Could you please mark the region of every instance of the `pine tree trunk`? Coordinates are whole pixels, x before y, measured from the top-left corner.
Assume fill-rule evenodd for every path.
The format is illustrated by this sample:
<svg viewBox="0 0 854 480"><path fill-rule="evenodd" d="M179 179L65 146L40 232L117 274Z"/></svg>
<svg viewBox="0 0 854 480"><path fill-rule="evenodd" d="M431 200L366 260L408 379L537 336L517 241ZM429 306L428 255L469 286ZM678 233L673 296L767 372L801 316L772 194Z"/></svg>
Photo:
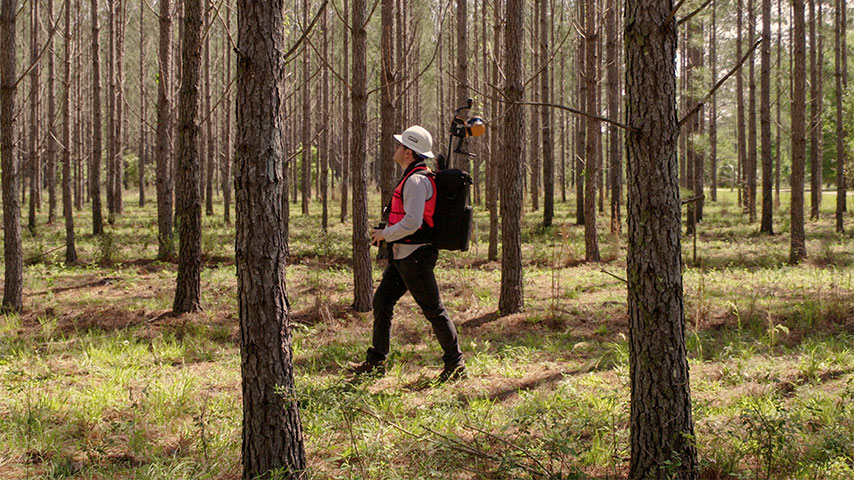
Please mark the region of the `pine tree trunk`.
<svg viewBox="0 0 854 480"><path fill-rule="evenodd" d="M641 130L627 134L628 220L629 237L627 262L631 391L630 434L631 456L629 478L633 480L648 479L669 479L692 480L697 478L697 464L684 333L684 312L681 265L680 224L680 201L676 153L678 136L675 64L677 31L675 21L663 24L672 8L672 1L628 0L626 7L626 93L627 123Z"/></svg>
<svg viewBox="0 0 854 480"><path fill-rule="evenodd" d="M71 95L71 45L72 41L71 22L71 7L67 4L64 9L64 69L62 110L63 124L62 134L63 154L63 174L62 185L63 207L66 235L66 243L65 260L66 264L73 264L78 260L75 246L74 225L73 216L74 208L72 196L71 163L71 117L70 113Z"/></svg>
<svg viewBox="0 0 854 480"><path fill-rule="evenodd" d="M760 232L769 234L773 234L773 166L771 146L770 82L771 56L771 0L762 0L762 38L761 55L760 116L762 171L762 212Z"/></svg>
<svg viewBox="0 0 854 480"><path fill-rule="evenodd" d="M782 43L782 5L784 0L777 0L777 56L776 60L777 64L775 79L776 101L776 118L775 153L775 196L774 203L775 207L780 207L780 191L781 143L781 127L782 94L781 79L783 68Z"/></svg>
<svg viewBox="0 0 854 480"><path fill-rule="evenodd" d="M809 57L810 79L810 115L808 125L810 144L809 152L810 166L810 190L811 196L810 219L815 221L819 218L821 198L821 165L820 144L821 140L820 123L820 112L822 100L820 94L819 86L821 74L817 56L819 50L817 33L815 4L817 0L809 0L809 42L810 48Z"/></svg>
<svg viewBox="0 0 854 480"><path fill-rule="evenodd" d="M56 188L57 177L56 172L57 139L59 134L56 130L55 66L54 37L49 35L46 55L48 64L47 92L48 100L47 124L48 136L46 140L46 170L48 189L48 224L53 224L56 220L57 195ZM98 56L94 55L92 60L95 92L93 96L93 110L96 105L96 97L100 95L99 62ZM95 203L93 203L93 233L98 235L102 230L100 211L100 202L98 202L99 211L95 211ZM51 25L58 20L53 19L54 7L54 0L47 0L48 18ZM97 19L97 12L93 12L93 34L98 30ZM97 37L93 37L93 44L97 41ZM95 118L100 119L100 111Z"/></svg>
<svg viewBox="0 0 854 480"><path fill-rule="evenodd" d="M28 137L29 142L27 151L29 159L30 192L28 218L28 228L34 237L36 234L36 215L38 192L40 185L39 177L40 163L40 156L37 151L39 131L38 125L39 107L39 67L36 61L38 57L39 41L38 2L32 1L30 7L30 62L35 65L30 72L30 92L29 96L30 112L30 117Z"/></svg>
<svg viewBox="0 0 854 480"><path fill-rule="evenodd" d="M619 75L619 67L617 61L617 44L618 40L616 26L620 2L613 0L609 0L606 12L606 39L607 93L608 118L619 119L619 104L620 98L618 89ZM621 178L622 164L618 147L619 141L617 127L609 123L608 130L608 146L610 197L611 233L621 233Z"/></svg>
<svg viewBox="0 0 854 480"><path fill-rule="evenodd" d="M139 14L141 19L139 20L140 28L139 32L140 38L139 52L140 57L139 61L140 101L140 113L138 165L139 205L141 208L145 206L145 167L147 159L146 152L146 131L145 127L146 113L145 88L144 52L145 38L143 11L145 10L145 0L140 0Z"/></svg>
<svg viewBox="0 0 854 480"><path fill-rule="evenodd" d="M711 175L710 196L711 201L716 202L717 200L718 175L717 154L717 94L713 94L710 100L709 125L710 161L710 171ZM716 17L717 11L715 1L712 4L712 22L710 32L710 67L711 71L710 80L710 89L717 81L717 24Z"/></svg>
<svg viewBox="0 0 854 480"><path fill-rule="evenodd" d="M493 133L490 137L490 151L492 155L487 164L488 171L487 178L489 185L487 192L487 199L489 214L489 241L487 259L495 262L498 258L499 220L498 211L500 187L499 172L503 171L503 146L501 142L501 136ZM501 85L499 61L502 56L501 33L503 24L502 19L503 0L496 0L493 21L493 31L492 54L493 62L491 76L493 85L497 86ZM492 102L491 118L497 118L499 109L498 102ZM494 132L502 131L504 127L499 124L493 127Z"/></svg>
<svg viewBox="0 0 854 480"><path fill-rule="evenodd" d="M171 64L172 57L171 44L171 0L160 0L159 21L159 44L158 79L157 86L158 94L157 117L156 154L156 184L158 231L158 258L162 260L172 256L174 252L173 233L173 170L170 162L172 146L171 140L172 121L171 91L172 87Z"/></svg>
<svg viewBox="0 0 854 480"><path fill-rule="evenodd" d="M747 145L745 128L744 93L743 70L739 67L736 74L736 91L737 129L738 169L738 183L739 193L738 200L740 209L748 203L745 195L743 191L744 184L743 183L744 173L746 169L747 151ZM737 0L737 27L736 50L736 61L739 61L743 55L742 41L743 25L743 0Z"/></svg>
<svg viewBox="0 0 854 480"><path fill-rule="evenodd" d="M791 122L792 128L792 170L790 179L791 193L791 206L790 227L791 231L790 252L789 262L795 265L807 256L805 243L804 220L804 177L806 150L805 130L806 126L806 82L805 25L803 0L793 0L794 31L793 36L793 93Z"/></svg>
<svg viewBox="0 0 854 480"><path fill-rule="evenodd" d="M531 106L527 109L530 116L531 132L529 146L528 165L530 173L530 180L529 189L531 194L532 210L539 211L540 181L540 155L542 151L541 136L540 114L543 109L536 106ZM530 50L533 54L530 57L534 88L530 90L530 100L534 102L540 101L539 91L536 87L541 85L541 69L542 64L539 49L539 34L540 30L539 11L542 7L543 0L535 0L533 4L534 8L532 21Z"/></svg>
<svg viewBox="0 0 854 480"><path fill-rule="evenodd" d="M108 42L107 65L106 121L107 139L107 152L105 165L106 169L106 198L108 214L108 223L113 224L115 213L114 183L115 177L116 140L115 136L116 130L115 122L116 116L116 110L115 99L116 95L115 74L115 42L116 31L115 24L115 0L106 0L108 7Z"/></svg>
<svg viewBox="0 0 854 480"><path fill-rule="evenodd" d="M199 128L197 116L199 108L199 80L202 50L201 37L202 23L202 9L201 0L184 0L185 11L182 53L182 77L179 97L178 174L179 193L176 199L179 219L179 257L175 296L173 307L175 313L191 312L200 310L201 237L201 158L199 150Z"/></svg>
<svg viewBox="0 0 854 480"><path fill-rule="evenodd" d="M392 177L394 168L393 158L396 145L393 135L397 126L395 120L395 111L392 100L394 94L395 76L393 72L394 55L393 48L393 0L381 0L381 27L382 31L381 40L381 102L379 115L381 127L380 138L380 153L379 164L380 178L381 206L384 207L389 204L394 186ZM378 256L383 259L385 253L384 249L379 249Z"/></svg>
<svg viewBox="0 0 854 480"><path fill-rule="evenodd" d="M328 178L329 174L328 170L329 162L330 140L331 133L328 129L319 139L320 161L320 193L322 204L322 212L321 227L323 232L326 233L328 226ZM322 105L321 109L322 121L322 128L327 128L330 123L329 78L329 70L327 66L329 61L329 44L328 19L327 9L322 13L321 22L321 27L323 34L323 56L322 77L321 81L322 89Z"/></svg>
<svg viewBox="0 0 854 480"><path fill-rule="evenodd" d="M114 190L113 197L115 214L123 214L123 200L122 196L124 176L124 148L125 142L123 138L123 119L125 118L123 84L124 84L123 65L124 43L124 0L115 0L118 4L116 11L116 31L115 70L115 120L114 149L113 186Z"/></svg>
<svg viewBox="0 0 854 480"><path fill-rule="evenodd" d="M206 177L205 186L205 214L211 216L214 214L213 203L215 163L216 151L215 140L213 134L214 117L212 108L211 87L211 34L206 34L204 41L204 86L205 138L207 141L207 146L200 149L206 153L200 157L206 160L206 166L205 173ZM211 23L209 9L206 1L205 9L204 22L202 25L206 27Z"/></svg>
<svg viewBox="0 0 854 480"><path fill-rule="evenodd" d="M748 59L749 71L748 78L749 82L748 111L747 123L748 129L748 147L746 169L748 206L749 220L752 224L756 219L757 175L756 118L756 88L754 70L754 53L751 52ZM751 48L755 40L755 31L756 27L754 9L754 0L748 0L748 26L749 30L748 39L748 44Z"/></svg>
<svg viewBox="0 0 854 480"><path fill-rule="evenodd" d="M2 175L4 231L3 237L4 245L4 292L2 310L9 312L20 312L22 308L23 260L20 225L20 205L18 195L20 180L20 162L15 151L16 137L15 101L16 89L16 57L14 48L2 48L0 52L0 159L2 159ZM0 42L6 46L15 45L17 0L3 0L0 4Z"/></svg>
<svg viewBox="0 0 854 480"><path fill-rule="evenodd" d="M345 222L348 216L350 176L351 166L351 161L350 148L351 142L345 138L341 143L341 169L342 173L341 186L341 213L340 222ZM342 77L345 84L349 82L349 75L350 67L349 63L350 51L350 37L347 28L342 28L342 34L343 40ZM350 128L350 108L351 104L350 95L350 90L347 88L341 88L342 106L342 132ZM349 10L348 0L343 0L343 10L345 27L349 26L350 11Z"/></svg>
<svg viewBox="0 0 854 480"><path fill-rule="evenodd" d="M303 215L309 215L309 206L311 183L312 178L311 171L311 161L312 157L311 146L311 127L310 104L311 97L310 90L310 48L305 48L303 52L302 61L302 109L301 142L302 147L301 162L302 167L301 172L301 210ZM302 23L303 33L308 26L309 18L309 0L302 0Z"/></svg>
<svg viewBox="0 0 854 480"><path fill-rule="evenodd" d="M232 49L224 41L223 52L225 64L225 75L223 83L223 88L225 97L224 101L226 106L225 110L223 126L223 151L221 169L221 187L223 194L223 200L224 206L223 217L224 221L227 225L231 223L231 197L232 175L231 169L232 163L232 155L231 132L232 121L231 114L233 107L229 90L232 79ZM231 31L231 9L227 8L225 13L226 25Z"/></svg>
<svg viewBox="0 0 854 480"><path fill-rule="evenodd" d="M585 159L586 133L587 129L586 125L587 119L582 116L576 116L575 126L576 130L574 179L576 190L576 225L585 225L585 209L584 180L582 176L586 170L585 165ZM587 83L585 79L586 63L585 46L586 42L583 35L579 35L576 51L576 105L586 105L587 97ZM576 1L578 11L577 16L580 23L585 17L586 0Z"/></svg>
<svg viewBox="0 0 854 480"><path fill-rule="evenodd" d="M845 7L845 0L837 0L836 4L835 21L835 72L834 72L836 95L835 105L836 109L836 139L837 199L835 215L835 229L839 234L844 232L843 220L846 201L845 170L847 161L846 140L846 133L843 122L843 88L842 59L845 42L845 27L842 21L842 12Z"/></svg>
<svg viewBox="0 0 854 480"><path fill-rule="evenodd" d="M586 121L585 170L584 214L585 220L585 260L589 262L596 262L600 260L597 231L596 193L599 174L599 149L597 145L601 140L600 121L588 117ZM597 91L598 87L597 71L598 67L597 52L598 32L596 26L596 0L587 0L585 30L586 42L585 57L585 78L587 94L587 112L594 115L598 114Z"/></svg>
<svg viewBox="0 0 854 480"><path fill-rule="evenodd" d="M243 411L242 448L243 480L272 479L295 480L305 478L306 458L294 382L292 343L286 294L286 260L287 248L283 222L282 205L287 203L280 185L283 180L277 174L286 155L283 147L284 125L283 106L285 58L283 1L279 0L260 2L237 0L238 28L237 43L241 48L237 64L237 130L235 155L236 247Z"/></svg>
<svg viewBox="0 0 854 480"><path fill-rule="evenodd" d="M541 113L542 148L543 156L543 185L544 201L543 224L546 228L552 225L554 214L554 147L552 125L553 109L548 107L542 107ZM552 93L550 81L551 69L549 63L549 52L550 46L549 37L551 32L548 11L545 4L547 0L540 0L544 3L540 7L540 63L543 67L541 74L542 79L541 86L541 96L540 101L544 103L552 103Z"/></svg>
<svg viewBox="0 0 854 480"><path fill-rule="evenodd" d="M352 88L351 94L353 115L351 145L351 152L353 203L353 234L352 238L354 259L354 309L359 312L370 311L372 302L372 283L370 250L367 210L367 178L366 159L367 124L366 47L366 10L365 0L352 0L353 67Z"/></svg>

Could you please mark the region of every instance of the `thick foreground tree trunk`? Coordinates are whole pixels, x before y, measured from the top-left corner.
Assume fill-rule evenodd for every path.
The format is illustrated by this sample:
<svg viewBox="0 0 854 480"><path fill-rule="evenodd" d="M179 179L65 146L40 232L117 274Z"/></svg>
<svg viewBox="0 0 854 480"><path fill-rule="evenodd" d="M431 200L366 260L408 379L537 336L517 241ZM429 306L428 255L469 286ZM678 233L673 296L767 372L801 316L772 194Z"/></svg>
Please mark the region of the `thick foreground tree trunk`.
<svg viewBox="0 0 854 480"><path fill-rule="evenodd" d="M282 55L284 50L283 0L256 1L238 0L238 44L241 50L237 64L237 134L235 143L236 256L238 284L243 410L242 458L244 479L303 479L306 466L303 438L295 393L289 314L285 290L286 240L283 235L282 193L281 163L285 160L283 100L285 60Z"/></svg>
<svg viewBox="0 0 854 480"><path fill-rule="evenodd" d="M4 311L21 312L22 306L23 260L20 225L20 200L17 194L19 187L19 170L20 164L14 147L15 143L16 121L14 112L16 88L16 60L14 48L2 48L0 52L0 158L2 158L2 175L4 258L5 269L4 276L4 293L2 305ZM0 41L5 46L15 45L17 0L3 0L0 6Z"/></svg>
<svg viewBox="0 0 854 480"><path fill-rule="evenodd" d="M351 152L353 203L352 207L353 225L352 240L353 244L354 280L354 310L361 312L370 311L372 302L372 281L367 209L367 170L366 166L367 156L366 146L367 138L367 127L366 40L365 15L366 5L365 0L353 0L351 29L353 37L353 57L351 91L353 122L351 141Z"/></svg>
<svg viewBox="0 0 854 480"><path fill-rule="evenodd" d="M177 313L190 312L200 310L201 237L201 159L199 149L199 126L197 122L197 114L199 107L199 78L202 49L201 39L202 27L202 11L201 0L185 0L185 10L182 61L182 78L179 102L178 171L179 194L177 200L177 210L179 217L179 258L176 288L173 311Z"/></svg>
<svg viewBox="0 0 854 480"><path fill-rule="evenodd" d="M640 130L627 134L628 227L629 231L627 268L630 329L631 424L631 445L630 479L697 479L697 464L684 333L684 310L681 274L680 207L677 150L679 130L676 114L676 21L663 24L673 6L672 1L628 0L626 6L626 103L628 124Z"/></svg>
<svg viewBox="0 0 854 480"><path fill-rule="evenodd" d="M500 207L502 220L502 255L499 312L504 315L521 311L523 304L523 285L521 251L521 222L524 172L522 167L523 143L523 109L517 102L521 101L523 96L522 61L523 25L524 3L520 0L508 0L506 4L505 51L504 71L506 75L504 92L507 103L504 121L504 152L502 162L502 178Z"/></svg>

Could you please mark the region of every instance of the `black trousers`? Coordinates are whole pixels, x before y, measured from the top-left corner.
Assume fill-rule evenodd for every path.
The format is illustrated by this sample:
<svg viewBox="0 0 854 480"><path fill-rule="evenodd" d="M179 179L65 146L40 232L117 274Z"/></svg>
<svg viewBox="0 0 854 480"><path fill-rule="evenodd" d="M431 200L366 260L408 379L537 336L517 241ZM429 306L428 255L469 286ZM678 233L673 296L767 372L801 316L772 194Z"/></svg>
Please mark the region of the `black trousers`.
<svg viewBox="0 0 854 480"><path fill-rule="evenodd" d="M367 357L368 361L384 361L389 354L390 334L394 307L403 294L409 291L427 319L431 322L434 332L443 351L442 359L446 367L454 367L463 363L456 330L441 300L437 283L434 274L434 269L439 251L431 245L425 245L403 259L390 261L383 274L382 279L374 295L373 302L374 323L373 328L372 347L368 349Z"/></svg>

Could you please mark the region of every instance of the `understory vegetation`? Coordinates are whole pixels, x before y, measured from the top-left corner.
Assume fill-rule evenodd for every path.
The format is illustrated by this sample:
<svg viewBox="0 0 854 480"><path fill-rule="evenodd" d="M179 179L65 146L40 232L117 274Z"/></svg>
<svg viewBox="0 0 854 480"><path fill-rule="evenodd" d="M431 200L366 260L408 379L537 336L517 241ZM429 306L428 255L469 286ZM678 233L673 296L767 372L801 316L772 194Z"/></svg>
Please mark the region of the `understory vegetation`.
<svg viewBox="0 0 854 480"><path fill-rule="evenodd" d="M287 273L297 386L311 479L614 479L625 478L628 464L629 375L624 236L600 232L603 263L584 264L584 227L574 225L574 203L557 203L556 228L541 229L541 212L526 211L524 218L525 311L521 314L497 316L500 264L487 261L488 216L478 208L475 238L469 253L441 252L437 274L444 300L458 328L469 377L443 386L431 383L441 368L439 345L410 296L404 296L395 313L389 371L382 377L354 382L346 372L346 362L362 359L370 338L372 315L352 312L351 224L331 221L328 234L320 234L320 203L312 204L311 216L292 214ZM64 265L62 223L40 228L37 238L25 232L24 314L0 317L0 478L151 479L239 479L242 411L233 225L223 224L221 203L215 216L203 217L202 313L170 316L177 265L153 260L157 251L154 203L140 209L129 194L124 214L99 237L91 237L90 211L77 212L79 265ZM685 321L697 446L703 479L854 479L854 235L833 232L834 193L825 193L823 218L807 224L807 262L789 267L788 198L775 211L775 236L759 235L736 205L735 193L720 191L718 203L706 202L704 221L698 225L696 262L691 237L683 237ZM845 227L854 232L854 216L848 213ZM378 195L372 196L370 211L379 211ZM382 267L375 264L374 279L378 282Z"/></svg>

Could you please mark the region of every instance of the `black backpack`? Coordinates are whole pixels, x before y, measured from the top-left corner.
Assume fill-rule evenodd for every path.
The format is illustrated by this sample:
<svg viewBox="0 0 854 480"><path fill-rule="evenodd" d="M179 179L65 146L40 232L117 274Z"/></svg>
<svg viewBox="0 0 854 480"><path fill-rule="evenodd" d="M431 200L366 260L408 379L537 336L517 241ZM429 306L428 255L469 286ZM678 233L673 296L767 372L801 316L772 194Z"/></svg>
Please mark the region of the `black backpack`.
<svg viewBox="0 0 854 480"><path fill-rule="evenodd" d="M469 203L470 188L473 183L470 175L466 172L456 169L443 169L432 173L436 186L436 204L434 216L433 240L431 244L438 249L468 251L469 243L472 226L472 208Z"/></svg>

